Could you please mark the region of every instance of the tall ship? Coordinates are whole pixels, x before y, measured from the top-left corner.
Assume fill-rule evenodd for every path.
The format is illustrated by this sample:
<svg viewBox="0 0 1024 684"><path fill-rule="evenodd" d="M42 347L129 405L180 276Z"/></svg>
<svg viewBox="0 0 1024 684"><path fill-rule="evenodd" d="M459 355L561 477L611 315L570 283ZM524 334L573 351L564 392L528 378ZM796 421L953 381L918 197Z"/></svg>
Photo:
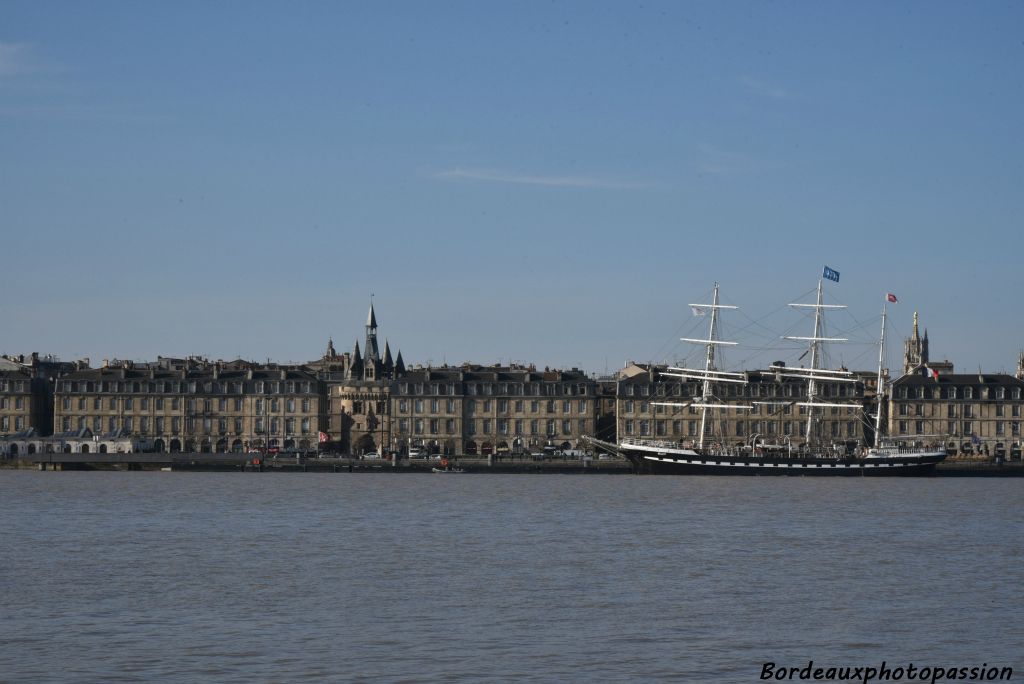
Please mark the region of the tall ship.
<svg viewBox="0 0 1024 684"><path fill-rule="evenodd" d="M595 442L598 447L606 448L628 459L639 471L661 474L755 475L860 476L917 476L933 474L936 465L947 457L945 449L882 441L882 415L886 397L884 363L886 307L883 303L873 441L870 446L851 446L850 442L826 441L816 437L815 422L820 422L826 409L856 411L865 418L862 405L851 401L842 402L823 396L822 387L862 381L846 369L832 370L823 367L823 345L832 342L845 342L845 338L826 337L824 333L824 315L827 310L846 308L842 305L823 303L823 282L819 279L815 303L794 303L790 307L813 310L814 328L812 336L788 336L783 339L807 343L808 349L801 358L809 356L809 367L790 367L778 362L768 368L778 378L787 378L805 387L804 401L758 401L725 403L715 392L716 388L748 384L749 374L718 369L719 347L737 345L718 337L720 311L738 308L719 303L719 287L715 282L711 304L691 304L695 311L711 311L707 339L679 338L684 342L705 347L703 368L669 367L662 375L700 383L700 395L686 402L651 402L655 406L700 412L700 428L695 440L671 441L643 438L623 438L615 444ZM729 445L725 435L714 435L713 410L752 411L763 407L769 409L795 403L806 416L803 445L794 446L788 435L782 442L770 443L758 434L742 445ZM748 396L741 391L733 390L730 395Z"/></svg>

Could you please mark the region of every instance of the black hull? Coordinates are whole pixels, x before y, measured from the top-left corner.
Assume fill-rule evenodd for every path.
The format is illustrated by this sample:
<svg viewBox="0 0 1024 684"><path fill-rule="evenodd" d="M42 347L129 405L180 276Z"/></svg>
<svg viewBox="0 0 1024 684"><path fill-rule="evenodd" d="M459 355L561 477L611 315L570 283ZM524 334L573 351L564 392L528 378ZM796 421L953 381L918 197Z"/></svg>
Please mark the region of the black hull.
<svg viewBox="0 0 1024 684"><path fill-rule="evenodd" d="M692 475L854 477L873 477L932 476L938 463L945 459L945 454L924 454L920 456L897 458L866 458L770 457L713 456L698 454L653 453L645 450L630 450L626 455L641 472L653 474Z"/></svg>

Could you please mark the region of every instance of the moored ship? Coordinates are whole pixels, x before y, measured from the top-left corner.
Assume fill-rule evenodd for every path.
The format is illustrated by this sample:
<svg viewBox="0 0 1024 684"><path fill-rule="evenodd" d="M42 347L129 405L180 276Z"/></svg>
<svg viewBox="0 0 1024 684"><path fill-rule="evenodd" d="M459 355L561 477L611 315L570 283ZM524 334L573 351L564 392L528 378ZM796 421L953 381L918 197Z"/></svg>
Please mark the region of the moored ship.
<svg viewBox="0 0 1024 684"><path fill-rule="evenodd" d="M717 282L711 304L690 304L696 309L709 310L711 320L707 339L680 338L685 342L703 345L706 351L704 368L669 367L662 375L701 382L701 394L689 402L653 402L658 406L701 410L700 430L697 438L687 442L629 438L619 440L616 445L597 443L628 459L642 472L662 474L855 476L916 476L932 474L936 465L947 457L944 449L881 442L882 406L885 395L884 354L885 306L882 315L882 335L879 341L879 364L873 445L869 447L852 445L848 442L828 443L814 440L816 421L820 421L825 409L862 412L863 406L852 402L829 401L820 390L822 384L856 383L861 380L845 369L832 370L822 367L822 345L827 342L842 342L846 339L826 337L823 332L824 310L846 307L823 303L822 281L818 282L816 303L789 306L814 309L814 331L811 337L788 337L784 339L808 342L809 368L792 368L779 363L771 366L769 372L806 384L806 401L752 401L747 404L725 403L715 395L716 387L747 384L748 374L717 370L718 346L737 344L717 338L719 310L738 308L719 304ZM796 405L806 414L805 443L795 447L787 436L784 443L769 443L755 435L748 443L734 446L728 444L724 435L712 435L708 412L715 409L750 410L760 406Z"/></svg>

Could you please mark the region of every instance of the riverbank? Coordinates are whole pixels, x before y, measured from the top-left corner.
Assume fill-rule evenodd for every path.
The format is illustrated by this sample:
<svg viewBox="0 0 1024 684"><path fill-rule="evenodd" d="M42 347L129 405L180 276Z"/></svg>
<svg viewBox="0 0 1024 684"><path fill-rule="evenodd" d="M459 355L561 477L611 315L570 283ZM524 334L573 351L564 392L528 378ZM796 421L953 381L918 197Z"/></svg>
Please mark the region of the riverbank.
<svg viewBox="0 0 1024 684"><path fill-rule="evenodd" d="M37 455L32 459L0 460L0 469L61 470L200 471L278 472L352 472L428 473L445 467L438 459L406 459L395 463L386 460L343 457L321 458L294 457L262 458L249 454L174 453L170 454L123 453L119 454L53 454ZM449 457L446 461L448 469L468 473L545 474L632 474L636 470L628 461L617 459L551 459L539 460L512 458ZM948 460L937 466L935 475L946 477L1024 477L1024 464L1018 461L998 463L991 461Z"/></svg>

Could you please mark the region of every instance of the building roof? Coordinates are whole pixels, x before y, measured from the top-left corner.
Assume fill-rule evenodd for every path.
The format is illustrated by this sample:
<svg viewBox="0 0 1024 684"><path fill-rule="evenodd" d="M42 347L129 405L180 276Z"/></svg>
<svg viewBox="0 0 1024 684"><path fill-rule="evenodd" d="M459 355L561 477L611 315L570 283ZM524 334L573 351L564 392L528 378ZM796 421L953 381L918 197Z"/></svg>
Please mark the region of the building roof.
<svg viewBox="0 0 1024 684"><path fill-rule="evenodd" d="M894 381L893 385L913 387L922 386L976 386L980 385L989 386L1024 387L1024 382L1012 375L1001 373L997 374L983 373L963 373L953 374L940 372L938 379L919 373L907 374Z"/></svg>

